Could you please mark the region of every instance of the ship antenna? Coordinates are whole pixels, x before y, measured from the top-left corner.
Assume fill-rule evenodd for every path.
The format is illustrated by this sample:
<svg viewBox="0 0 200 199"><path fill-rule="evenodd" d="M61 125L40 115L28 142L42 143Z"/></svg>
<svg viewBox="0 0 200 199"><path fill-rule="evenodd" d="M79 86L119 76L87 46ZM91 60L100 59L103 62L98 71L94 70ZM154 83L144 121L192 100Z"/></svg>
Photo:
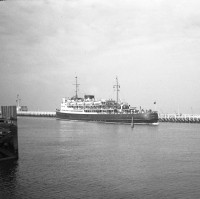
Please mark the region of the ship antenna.
<svg viewBox="0 0 200 199"><path fill-rule="evenodd" d="M78 91L78 86L81 85L77 83L77 76L75 77L76 81L74 85L76 86L75 95L75 99L79 98L78 97L78 93L77 95Z"/></svg>
<svg viewBox="0 0 200 199"><path fill-rule="evenodd" d="M118 77L116 77L116 85L113 86L113 88L116 88L116 96L117 94L116 98L117 104L118 102L118 93L120 90L119 91L120 86L118 82Z"/></svg>

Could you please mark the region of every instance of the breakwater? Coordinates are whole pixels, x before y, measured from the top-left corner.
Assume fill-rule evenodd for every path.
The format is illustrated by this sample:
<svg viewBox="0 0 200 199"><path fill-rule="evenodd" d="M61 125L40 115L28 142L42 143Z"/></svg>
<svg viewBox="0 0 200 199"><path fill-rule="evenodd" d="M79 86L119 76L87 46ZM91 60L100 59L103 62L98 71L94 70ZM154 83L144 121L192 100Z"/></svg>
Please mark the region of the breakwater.
<svg viewBox="0 0 200 199"><path fill-rule="evenodd" d="M159 114L159 122L167 122L188 123L200 123L200 115L196 114ZM56 117L56 112L42 111L18 111L17 114L17 116L34 117Z"/></svg>
<svg viewBox="0 0 200 199"><path fill-rule="evenodd" d="M170 122L185 123L200 123L200 115L194 114L159 114L159 122Z"/></svg>
<svg viewBox="0 0 200 199"><path fill-rule="evenodd" d="M21 116L32 117L55 117L56 115L56 113L55 112L51 112L37 111L18 111L17 114L17 116Z"/></svg>

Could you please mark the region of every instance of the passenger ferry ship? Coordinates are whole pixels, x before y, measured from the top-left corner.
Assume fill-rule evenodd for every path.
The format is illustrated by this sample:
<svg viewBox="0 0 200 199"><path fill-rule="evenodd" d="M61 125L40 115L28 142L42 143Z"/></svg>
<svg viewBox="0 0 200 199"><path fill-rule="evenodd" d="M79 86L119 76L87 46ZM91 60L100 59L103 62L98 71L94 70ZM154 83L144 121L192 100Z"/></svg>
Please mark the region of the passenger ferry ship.
<svg viewBox="0 0 200 199"><path fill-rule="evenodd" d="M60 110L56 109L56 118L59 119L74 120L91 121L111 123L115 123L132 124L130 123L139 124L149 124L158 125L158 112L150 110L145 111L140 108L140 111L134 107L132 107L126 103L119 102L118 97L118 93L120 87L118 83L118 78L116 78L116 85L113 85L117 92L117 97L116 101L114 100L95 100L95 95L85 95L84 98L79 98L77 94L77 89L79 85L77 82L77 76L76 79L76 95L70 99L63 98L62 101Z"/></svg>

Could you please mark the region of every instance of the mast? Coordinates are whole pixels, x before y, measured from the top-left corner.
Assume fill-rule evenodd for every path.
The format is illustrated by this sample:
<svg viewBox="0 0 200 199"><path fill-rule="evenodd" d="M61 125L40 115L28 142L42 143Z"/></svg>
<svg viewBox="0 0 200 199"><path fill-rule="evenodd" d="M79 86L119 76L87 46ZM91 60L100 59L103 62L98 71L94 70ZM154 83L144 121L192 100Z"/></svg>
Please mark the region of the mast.
<svg viewBox="0 0 200 199"><path fill-rule="evenodd" d="M120 85L118 83L118 77L116 77L116 85L113 86L113 88L116 88L116 100L118 104L118 93L120 90L119 91Z"/></svg>
<svg viewBox="0 0 200 199"><path fill-rule="evenodd" d="M75 95L75 99L79 98L78 97L78 86L81 85L77 83L77 75L75 78L76 80L74 85L76 86Z"/></svg>
<svg viewBox="0 0 200 199"><path fill-rule="evenodd" d="M17 111L20 111L21 109L20 105L21 99L19 99L19 94L17 94L17 101L16 99L17 107Z"/></svg>
<svg viewBox="0 0 200 199"><path fill-rule="evenodd" d="M17 107L21 107L20 106L21 99L19 99L19 94L17 94L17 98L16 103L17 101Z"/></svg>

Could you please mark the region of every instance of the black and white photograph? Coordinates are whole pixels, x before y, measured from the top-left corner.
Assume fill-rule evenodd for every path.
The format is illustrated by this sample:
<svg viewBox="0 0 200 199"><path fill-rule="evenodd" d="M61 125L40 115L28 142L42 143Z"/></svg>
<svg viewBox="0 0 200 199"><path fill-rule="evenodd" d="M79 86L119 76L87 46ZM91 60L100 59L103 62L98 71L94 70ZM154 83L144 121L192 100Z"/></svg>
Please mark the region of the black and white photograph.
<svg viewBox="0 0 200 199"><path fill-rule="evenodd" d="M188 199L200 199L200 0L194 0L33 0L0 0L0 199Z"/></svg>

